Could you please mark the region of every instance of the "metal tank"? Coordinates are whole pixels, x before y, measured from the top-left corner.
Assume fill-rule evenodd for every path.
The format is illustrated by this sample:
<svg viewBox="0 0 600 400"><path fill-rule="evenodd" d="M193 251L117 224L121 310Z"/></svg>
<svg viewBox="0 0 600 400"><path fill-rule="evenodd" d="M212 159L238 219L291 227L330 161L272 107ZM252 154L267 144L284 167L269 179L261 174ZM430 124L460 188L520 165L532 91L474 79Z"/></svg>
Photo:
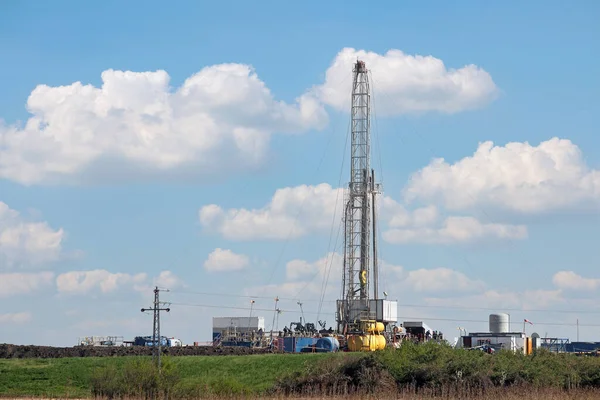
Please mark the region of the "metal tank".
<svg viewBox="0 0 600 400"><path fill-rule="evenodd" d="M509 332L510 328L510 318L509 314L502 313L489 314L489 329L490 333L505 333Z"/></svg>
<svg viewBox="0 0 600 400"><path fill-rule="evenodd" d="M332 337L325 337L318 339L316 345L314 346L318 349L324 350L326 351L335 352L339 350L339 342L336 338Z"/></svg>

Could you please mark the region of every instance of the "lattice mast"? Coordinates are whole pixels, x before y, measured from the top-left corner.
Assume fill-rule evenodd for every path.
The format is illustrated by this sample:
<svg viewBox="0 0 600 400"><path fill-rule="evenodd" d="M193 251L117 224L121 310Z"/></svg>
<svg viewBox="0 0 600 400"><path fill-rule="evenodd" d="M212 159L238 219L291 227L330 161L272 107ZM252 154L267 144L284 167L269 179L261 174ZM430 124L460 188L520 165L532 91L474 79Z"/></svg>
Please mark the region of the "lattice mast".
<svg viewBox="0 0 600 400"><path fill-rule="evenodd" d="M344 219L345 229L345 241L343 279L343 304L338 321L345 331L350 325L356 325L358 310L369 311L369 304L371 233L371 217L372 203L375 199L374 195L378 189L373 180L374 174L370 167L370 158L371 154L370 143L370 88L367 69L364 61L358 61L354 64L351 115L351 172L350 181L347 193ZM377 283L374 282L375 290L374 297L376 298ZM374 268L374 278L378 277L377 272ZM376 261L372 266L376 269Z"/></svg>
<svg viewBox="0 0 600 400"><path fill-rule="evenodd" d="M161 355L162 351L160 329L160 312L163 311L169 312L171 308L159 308L166 303L160 301L159 294L162 290L155 286L154 293L154 300L152 308L142 308L141 310L142 312L153 311L153 332L152 339L153 347L152 351L153 359L158 370L160 373L161 363Z"/></svg>

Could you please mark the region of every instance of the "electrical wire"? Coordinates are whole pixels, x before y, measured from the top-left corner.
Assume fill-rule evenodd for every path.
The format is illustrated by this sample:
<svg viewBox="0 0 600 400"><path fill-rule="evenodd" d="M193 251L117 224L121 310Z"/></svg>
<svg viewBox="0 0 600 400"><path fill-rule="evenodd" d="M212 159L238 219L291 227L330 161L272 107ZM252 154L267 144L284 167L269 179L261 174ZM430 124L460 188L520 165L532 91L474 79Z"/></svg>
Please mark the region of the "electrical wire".
<svg viewBox="0 0 600 400"><path fill-rule="evenodd" d="M402 319L409 320L445 321L448 322L460 322L483 323L488 323L488 320L467 319L451 318L426 318L410 316L402 316ZM225 306L219 305L197 304L170 302L171 305L208 308L232 309L248 311L251 309L247 307ZM557 322L536 322L535 325L546 326L574 326L578 325L580 327L600 327L600 324L590 324ZM260 308L254 308L252 310L270 312L274 309ZM304 311L305 314L318 315L318 312L312 311ZM282 312L288 312L292 313L297 311L292 310L278 309ZM327 313L324 315L332 315L336 313Z"/></svg>
<svg viewBox="0 0 600 400"><path fill-rule="evenodd" d="M398 307L415 308L440 309L451 310L467 310L490 311L497 311L499 308L468 306L438 305L416 304L406 304L398 304ZM509 312L521 312L525 313L529 312L544 313L590 314L596 314L600 315L600 310L571 310L555 309L531 309L509 308L502 307L502 310ZM272 296L238 295L220 293L200 292L176 290L171 290L170 294L176 294L181 293L202 295L211 296L219 296L235 298L260 299L267 299L272 300ZM279 297L279 301L295 301L302 300L302 302L311 303L319 302L328 303L335 303L337 300L305 299L301 299L297 297L289 298Z"/></svg>
<svg viewBox="0 0 600 400"><path fill-rule="evenodd" d="M319 313L321 312L324 301L325 294L327 289L329 278L333 263L338 242L340 235L341 229L343 225L344 218L342 218L342 222L339 224L338 229L334 246L334 252L328 252L331 256L330 262L325 271L322 284L320 301L319 306ZM341 188L341 184L343 172L347 150L348 141L350 136L351 128L351 119L348 123L346 138L344 148L342 162L338 183L338 188ZM336 196L336 211L337 209L337 200L341 189L338 189ZM333 228L335 224L335 211L334 213L334 220L331 229L331 233L333 232ZM331 234L330 237L328 248L331 243ZM344 206L344 199L342 198L342 202ZM319 314L317 314L317 319L319 318ZM343 205L341 209L345 209Z"/></svg>
<svg viewBox="0 0 600 400"><path fill-rule="evenodd" d="M296 228L296 225L301 214L303 210L304 205L308 197L305 197L302 201L300 205L299 209L295 217L291 227L276 260L273 265L269 278L267 282L267 287L271 282L276 270L281 260L293 233ZM334 122L331 133L328 138L327 142L322 155L319 162L316 170L313 175L313 179L319 171L326 157L327 151L334 135L336 126ZM344 76L344 78L337 84L342 84L348 79L349 73ZM237 210L237 211L234 217L241 211L241 208ZM317 111L313 109L311 115Z"/></svg>
<svg viewBox="0 0 600 400"><path fill-rule="evenodd" d="M342 179L345 162L345 157L347 149L350 133L350 129L351 123L349 120L347 127L346 139L345 141L342 159L336 192L336 199L334 207L334 212L332 217L332 221L326 255L325 266L325 270L327 270L327 260L331 254L331 260L330 267L333 260L333 255L331 251L331 245L337 212L339 196L340 192L342 191L341 186ZM297 293L295 297L297 298L301 292L303 292L319 273L318 267L317 270L313 275L306 283ZM335 242L334 249L337 245L337 237ZM338 237L339 235L339 229L338 231Z"/></svg>

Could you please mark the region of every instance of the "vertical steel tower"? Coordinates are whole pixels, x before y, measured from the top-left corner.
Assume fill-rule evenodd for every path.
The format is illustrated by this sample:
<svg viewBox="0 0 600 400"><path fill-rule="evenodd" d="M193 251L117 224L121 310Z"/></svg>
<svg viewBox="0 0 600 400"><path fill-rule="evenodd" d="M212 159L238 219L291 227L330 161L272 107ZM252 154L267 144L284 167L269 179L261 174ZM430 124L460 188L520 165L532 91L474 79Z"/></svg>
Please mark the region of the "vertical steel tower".
<svg viewBox="0 0 600 400"><path fill-rule="evenodd" d="M372 319L369 307L369 290L371 262L370 256L371 246L371 210L374 205L374 194L379 190L379 186L374 184L374 173L370 168L371 151L370 146L370 88L368 76L368 71L364 62L359 60L354 64L353 73L353 80L351 114L351 172L350 181L345 201L344 225L345 237L343 280L343 299L338 302L338 311L337 316L338 330L346 332L358 329L358 323L362 320ZM373 278L377 277L377 269L376 257L373 257ZM374 297L377 298L377 283L373 281L374 287Z"/></svg>
<svg viewBox="0 0 600 400"><path fill-rule="evenodd" d="M159 292L162 290L155 286L154 293L154 299L153 308L142 308L141 311L144 312L149 311L153 311L153 332L152 339L153 347L152 351L154 360L158 370L160 373L161 363L161 355L162 351L161 347L160 324L160 311L164 311L169 312L171 308L159 308L165 302L160 302L159 297Z"/></svg>

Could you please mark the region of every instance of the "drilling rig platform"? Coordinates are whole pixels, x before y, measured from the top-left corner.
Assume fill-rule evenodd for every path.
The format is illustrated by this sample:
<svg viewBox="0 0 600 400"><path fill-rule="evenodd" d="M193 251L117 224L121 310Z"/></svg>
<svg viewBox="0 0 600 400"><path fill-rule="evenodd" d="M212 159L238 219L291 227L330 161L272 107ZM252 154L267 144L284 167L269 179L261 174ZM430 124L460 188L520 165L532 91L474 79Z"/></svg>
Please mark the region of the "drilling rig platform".
<svg viewBox="0 0 600 400"><path fill-rule="evenodd" d="M379 276L378 269L376 225L376 195L381 193L381 184L375 182L375 173L371 166L371 90L369 82L369 74L364 61L357 60L354 65L351 110L351 166L350 181L345 195L344 222L344 260L342 278L342 299L338 300L336 314L337 330L345 339L349 351L372 351L386 348L386 336L390 337L393 328L397 322L397 302L380 298L378 280Z"/></svg>

